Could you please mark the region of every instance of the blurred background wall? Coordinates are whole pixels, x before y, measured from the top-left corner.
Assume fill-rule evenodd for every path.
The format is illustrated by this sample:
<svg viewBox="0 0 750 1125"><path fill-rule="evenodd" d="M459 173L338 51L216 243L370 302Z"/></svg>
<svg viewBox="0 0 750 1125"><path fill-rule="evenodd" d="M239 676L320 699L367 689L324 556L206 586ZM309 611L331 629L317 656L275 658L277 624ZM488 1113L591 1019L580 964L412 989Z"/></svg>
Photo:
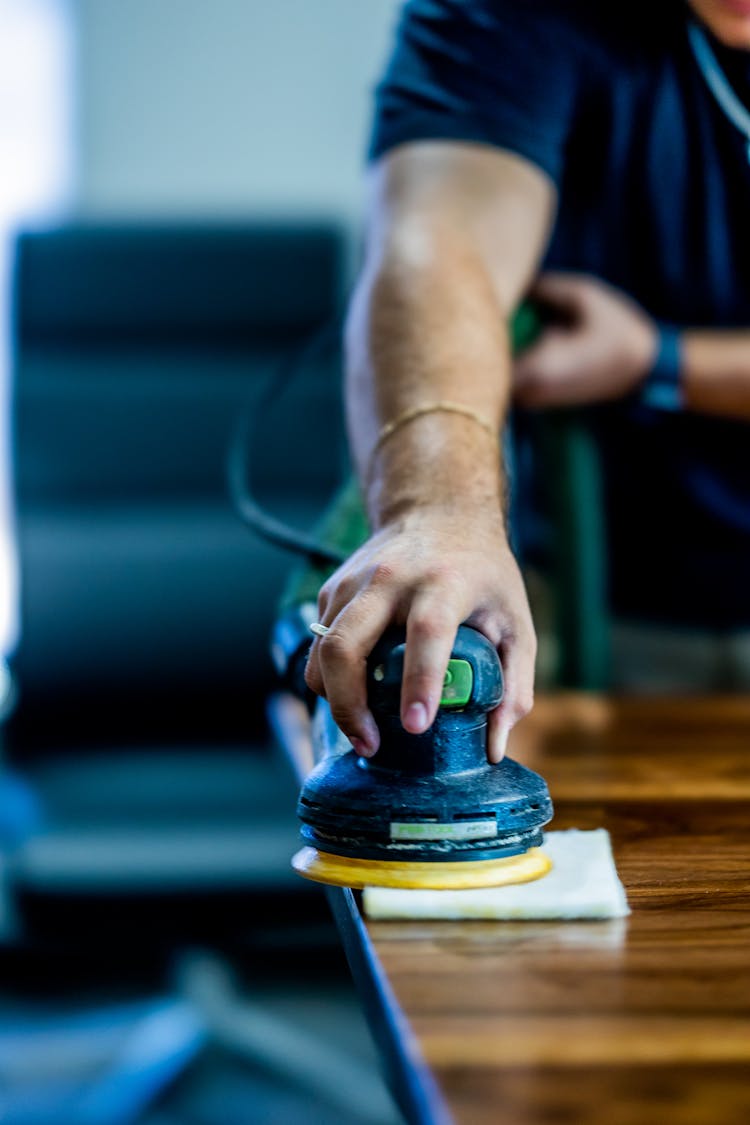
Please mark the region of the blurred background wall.
<svg viewBox="0 0 750 1125"><path fill-rule="evenodd" d="M231 656L229 608L244 589L247 614L265 601L269 612L254 622L263 656L275 591L248 582L248 574L274 574L277 585L292 559L248 554L256 545L230 512L221 470L231 422L245 396L254 393L318 322L295 323L289 285L301 302L337 311L356 256L372 90L387 53L399 0L14 0L0 0L10 28L39 13L30 33L9 52L32 92L35 109L21 111L15 90L5 100L18 134L32 154L39 193L58 202L58 217L28 207L8 217L5 229L84 223L60 243L48 237L22 243L17 259L16 484L23 607L19 679L63 687L59 667L87 684L71 654L89 655L102 675L115 646L106 639L138 635L141 647L121 657L128 667L180 668L178 638L188 625L176 594L171 617L160 597L152 607L146 590L165 584L155 561L174 566L168 590L177 591L178 575L193 590L196 573L205 579L206 590L192 602L207 605L200 635L211 620L226 662L239 670L243 662ZM325 304L323 274L302 280L302 226L317 223L347 237L349 271L337 264ZM197 525L209 483L184 480L169 498L170 512L156 509L180 441L194 463L196 441L213 467L210 519L224 518L211 537ZM278 246L258 270L257 291L239 263L238 232L254 227L245 264L249 269L280 223L299 227L295 253L285 264ZM295 440L287 422L308 412L297 400L314 376L296 380L276 445L287 445L297 478L307 453ZM141 493L118 491L96 457L104 448L129 472L154 470ZM227 332L216 327L201 370L187 285L201 320L211 304ZM171 228L186 262L166 278L158 227ZM324 396L322 374L319 411L325 421L338 409L338 375L331 357ZM208 544L235 568L235 587L208 569ZM178 520L190 519L194 573L178 553ZM248 305L230 331L219 313L239 292ZM2 606L12 604L16 582L0 582L0 658L13 642L4 643ZM259 321L258 301L266 312L275 276L274 344ZM80 297L79 333L59 299L74 292ZM241 325L245 333L243 356L225 354ZM226 230L221 254L206 232L217 223ZM207 608L210 592L223 591L224 616ZM162 338L145 346L141 313ZM206 270L188 244L193 236L203 241ZM60 484L79 465L74 490L63 497ZM154 455L149 463L142 446L146 430L154 434ZM86 224L98 225L100 242L86 241ZM237 637L254 634L234 613ZM280 465L261 454L270 480ZM129 230L127 246L115 236L120 224ZM26 184L18 184L22 197L34 198ZM310 496L309 516L320 509Z"/></svg>
<svg viewBox="0 0 750 1125"><path fill-rule="evenodd" d="M398 0L110 0L0 0L0 153L3 170L0 209L0 462L7 464L8 433L9 249L16 228L51 224L66 216L88 220L244 221L321 218L341 223L356 246L372 85L385 58ZM0 478L0 661L15 645L17 588L7 471Z"/></svg>
<svg viewBox="0 0 750 1125"><path fill-rule="evenodd" d="M73 69L72 30L67 0L0 0L0 207L0 714L10 685L3 660L16 645L18 626L18 576L13 530L14 520L10 474L10 367L12 238L19 225L53 221L55 216L70 206L72 173L76 160L72 125Z"/></svg>
<svg viewBox="0 0 750 1125"><path fill-rule="evenodd" d="M77 138L76 206L85 215L243 216L248 215L324 215L355 223L360 210L362 157L365 149L371 87L383 61L398 5L394 0L131 0L79 0L70 7L78 58L76 70Z"/></svg>

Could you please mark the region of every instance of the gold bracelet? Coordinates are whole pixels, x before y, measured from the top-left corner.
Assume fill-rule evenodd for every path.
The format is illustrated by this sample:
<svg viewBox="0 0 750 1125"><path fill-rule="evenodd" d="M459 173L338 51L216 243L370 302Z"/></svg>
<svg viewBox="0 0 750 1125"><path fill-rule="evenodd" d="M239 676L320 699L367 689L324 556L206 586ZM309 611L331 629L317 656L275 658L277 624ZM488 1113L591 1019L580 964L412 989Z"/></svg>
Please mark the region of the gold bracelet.
<svg viewBox="0 0 750 1125"><path fill-rule="evenodd" d="M494 438L498 439L498 432L496 426L489 420L477 411L470 407L459 403L445 400L408 408L398 415L392 420L384 424L378 435L370 455L370 467L383 444L389 439L392 434L413 420L427 414L437 412L447 412L461 415L471 419L482 427Z"/></svg>

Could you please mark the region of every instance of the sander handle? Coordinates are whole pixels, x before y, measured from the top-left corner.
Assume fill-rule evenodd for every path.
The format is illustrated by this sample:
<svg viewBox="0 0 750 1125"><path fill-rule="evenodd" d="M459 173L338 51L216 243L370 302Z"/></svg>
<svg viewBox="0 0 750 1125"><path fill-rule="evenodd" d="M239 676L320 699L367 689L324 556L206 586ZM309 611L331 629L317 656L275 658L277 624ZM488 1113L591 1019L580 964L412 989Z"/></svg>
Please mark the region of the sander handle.
<svg viewBox="0 0 750 1125"><path fill-rule="evenodd" d="M419 736L405 731L400 721L400 706L406 639L405 628L388 629L369 656L367 668L368 702L381 735L381 746L372 763L374 768L393 769L412 774L449 773L486 766L487 713L499 705L503 696L503 674L497 650L485 636L472 627L460 625L446 671L442 697L433 726Z"/></svg>

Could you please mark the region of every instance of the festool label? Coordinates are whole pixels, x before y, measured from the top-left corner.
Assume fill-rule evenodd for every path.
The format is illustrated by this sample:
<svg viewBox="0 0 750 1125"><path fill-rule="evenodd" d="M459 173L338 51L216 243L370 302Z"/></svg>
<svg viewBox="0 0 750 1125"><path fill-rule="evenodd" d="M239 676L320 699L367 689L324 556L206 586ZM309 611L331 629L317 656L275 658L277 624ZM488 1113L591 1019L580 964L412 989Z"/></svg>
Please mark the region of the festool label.
<svg viewBox="0 0 750 1125"><path fill-rule="evenodd" d="M496 819L484 819L486 820L462 821L445 823L433 822L390 822L390 839L395 840L460 840L496 837Z"/></svg>

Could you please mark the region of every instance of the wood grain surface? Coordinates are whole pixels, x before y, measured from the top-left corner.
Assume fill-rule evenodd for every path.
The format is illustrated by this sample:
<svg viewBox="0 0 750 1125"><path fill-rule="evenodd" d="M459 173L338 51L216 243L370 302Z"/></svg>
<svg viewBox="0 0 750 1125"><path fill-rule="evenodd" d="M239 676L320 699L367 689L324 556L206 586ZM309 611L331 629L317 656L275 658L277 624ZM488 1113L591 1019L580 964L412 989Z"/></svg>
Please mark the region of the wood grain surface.
<svg viewBox="0 0 750 1125"><path fill-rule="evenodd" d="M748 1125L750 1110L750 699L610 701L565 695L543 699L513 735L510 753L546 776L557 812L552 827L608 828L633 912L629 919L607 922L377 922L366 926L377 961L455 1120L463 1125L678 1125Z"/></svg>

